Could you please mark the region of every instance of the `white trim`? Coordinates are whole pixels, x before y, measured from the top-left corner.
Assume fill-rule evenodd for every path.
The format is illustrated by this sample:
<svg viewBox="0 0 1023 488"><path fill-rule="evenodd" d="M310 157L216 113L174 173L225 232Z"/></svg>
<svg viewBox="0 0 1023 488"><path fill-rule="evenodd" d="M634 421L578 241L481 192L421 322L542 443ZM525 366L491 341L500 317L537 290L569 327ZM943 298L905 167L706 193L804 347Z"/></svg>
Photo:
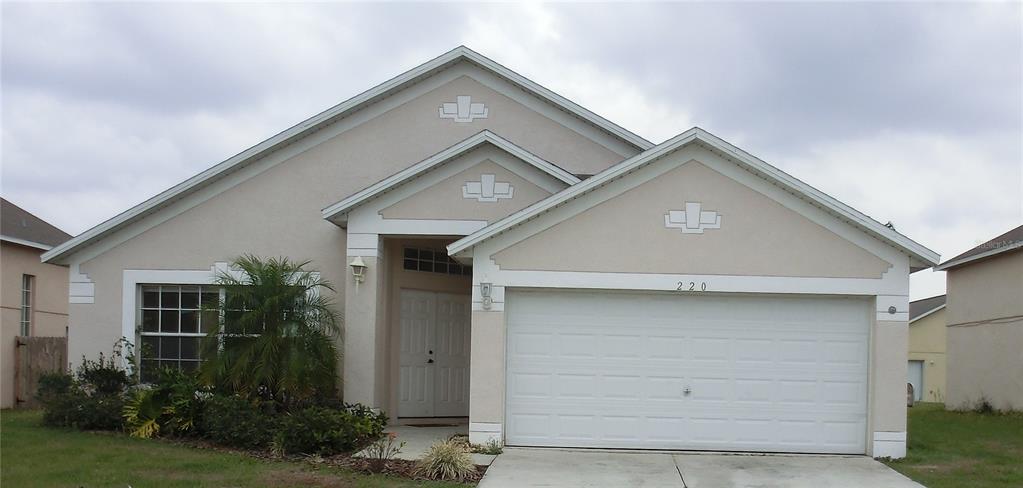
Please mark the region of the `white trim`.
<svg viewBox="0 0 1023 488"><path fill-rule="evenodd" d="M699 128L695 127L667 141L608 169L559 193L540 201L448 246L449 255L454 255L521 224L543 213L551 210L591 191L602 187L692 142L700 142L747 170L776 185L820 207L839 219L847 221L863 231L903 251L922 263L929 265L937 264L940 256L932 251L848 206L763 161L748 154Z"/></svg>
<svg viewBox="0 0 1023 488"><path fill-rule="evenodd" d="M872 457L877 458L886 458L899 459L906 457L906 446L907 436L906 432L874 432L873 441Z"/></svg>
<svg viewBox="0 0 1023 488"><path fill-rule="evenodd" d="M417 83L461 61L465 61L489 71L494 75L543 100L609 135L641 150L651 147L652 143L626 130L477 53L462 45L454 49L310 118L164 191L144 202L84 232L78 236L51 249L41 257L44 262L56 261L98 240L105 238L108 234L134 222L163 207L217 178L238 170L238 166L265 159L268 154L314 132L390 95Z"/></svg>
<svg viewBox="0 0 1023 488"><path fill-rule="evenodd" d="M491 144L505 152L566 183L570 186L580 182L578 178L563 169L540 158L488 130L484 130L408 168L374 184L322 210L322 218L337 222L344 222L347 213L372 198L421 175L439 165L470 152L485 143Z"/></svg>
<svg viewBox="0 0 1023 488"><path fill-rule="evenodd" d="M933 314L945 308L946 304L943 303L939 306L932 309L910 320L909 323L911 324L915 322Z"/></svg>
<svg viewBox="0 0 1023 488"><path fill-rule="evenodd" d="M73 263L69 265L69 303L76 304L90 304L94 303L95 291L95 285L92 279L85 274L80 272L80 263Z"/></svg>
<svg viewBox="0 0 1023 488"><path fill-rule="evenodd" d="M470 422L469 427L469 443L476 445L485 445L491 442L496 442L503 445L503 425L498 422Z"/></svg>
<svg viewBox="0 0 1023 488"><path fill-rule="evenodd" d="M0 235L0 240L11 243L24 246L33 248L45 251L52 249L53 246L28 240L13 237L4 235Z"/></svg>
<svg viewBox="0 0 1023 488"><path fill-rule="evenodd" d="M198 285L214 284L217 276L224 272L233 273L226 262L217 262L207 270L149 270L127 269L122 271L122 335L134 344L137 342L136 335L138 284Z"/></svg>
<svg viewBox="0 0 1023 488"><path fill-rule="evenodd" d="M1023 248L1023 241L1019 241L1004 246L1000 246L985 252L965 258L959 259L953 259L934 267L934 271L942 271L978 260L986 258L1005 252L1021 248Z"/></svg>

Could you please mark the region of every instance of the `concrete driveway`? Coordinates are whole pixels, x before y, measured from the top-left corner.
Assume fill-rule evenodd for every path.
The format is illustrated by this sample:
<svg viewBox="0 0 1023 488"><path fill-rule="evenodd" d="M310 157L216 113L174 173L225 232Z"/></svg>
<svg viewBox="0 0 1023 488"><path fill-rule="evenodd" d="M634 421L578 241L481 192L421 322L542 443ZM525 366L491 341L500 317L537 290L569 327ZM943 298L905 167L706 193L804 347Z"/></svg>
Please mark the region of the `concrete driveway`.
<svg viewBox="0 0 1023 488"><path fill-rule="evenodd" d="M679 488L889 488L922 488L922 486L868 457L854 456L691 454L543 449L507 448L490 467L478 488L516 488L539 487L580 488L664 487Z"/></svg>

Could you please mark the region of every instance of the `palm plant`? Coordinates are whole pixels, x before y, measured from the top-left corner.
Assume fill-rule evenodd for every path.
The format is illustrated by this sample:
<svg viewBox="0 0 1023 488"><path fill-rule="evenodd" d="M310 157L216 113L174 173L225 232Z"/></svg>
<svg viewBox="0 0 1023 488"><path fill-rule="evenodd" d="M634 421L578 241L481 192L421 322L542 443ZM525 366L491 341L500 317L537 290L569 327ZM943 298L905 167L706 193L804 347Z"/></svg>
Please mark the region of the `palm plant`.
<svg viewBox="0 0 1023 488"><path fill-rule="evenodd" d="M318 275L304 269L309 262L295 262L283 257L266 259L246 254L237 259L231 267L239 272L222 272L215 280L225 291L217 308L222 320L208 332L203 344L204 361L200 368L200 378L207 384L252 398L272 401L284 406L318 397L333 396L336 391L338 356L335 340L339 333L340 321L331 301L322 291L334 289L331 284L320 279Z"/></svg>

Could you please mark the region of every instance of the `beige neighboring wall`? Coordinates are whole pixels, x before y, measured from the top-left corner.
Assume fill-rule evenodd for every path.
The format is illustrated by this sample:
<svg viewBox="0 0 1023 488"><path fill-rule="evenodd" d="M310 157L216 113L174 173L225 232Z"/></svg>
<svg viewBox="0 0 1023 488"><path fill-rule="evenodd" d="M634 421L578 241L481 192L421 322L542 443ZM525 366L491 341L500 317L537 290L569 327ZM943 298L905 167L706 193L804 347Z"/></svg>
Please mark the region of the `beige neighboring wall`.
<svg viewBox="0 0 1023 488"><path fill-rule="evenodd" d="M469 168L384 209L379 213L386 219L447 219L495 221L546 197L552 194L491 160L487 159ZM480 181L482 174L496 175L495 182L509 182L513 190L512 198L500 199L495 202L480 202L475 199L463 197L463 186L470 181Z"/></svg>
<svg viewBox="0 0 1023 488"><path fill-rule="evenodd" d="M1023 410L1023 250L1015 250L947 270L947 358L948 362L946 407L951 409L970 408L984 398L997 409ZM985 323L995 319L998 323Z"/></svg>
<svg viewBox="0 0 1023 488"><path fill-rule="evenodd" d="M867 251L769 198L695 160L691 160L665 174L590 208L575 216L494 254L493 259L503 270L571 271L822 277L879 278L892 265ZM703 211L717 211L722 217L721 229L707 229L703 234L685 234L665 227L664 216L667 211L684 209L685 202L701 202Z"/></svg>
<svg viewBox="0 0 1023 488"><path fill-rule="evenodd" d="M184 212L81 263L81 271L95 283L95 304L71 304L70 358L91 357L110 350L122 334L122 274L125 269L209 270L214 262L226 262L243 253L313 260L310 267L337 286L339 310L344 306L345 288L351 284L347 272L345 231L322 219L321 209L469 137L486 128L525 149L574 173L597 172L625 158L467 76L461 76L341 133L290 158ZM489 117L465 124L438 118L438 107L462 94L487 104ZM329 127L317 132L321 136ZM83 254L93 251L85 247Z"/></svg>
<svg viewBox="0 0 1023 488"><path fill-rule="evenodd" d="M942 309L923 317L909 324L909 360L918 360L923 362L923 383L922 402L945 402L946 391L946 309Z"/></svg>
<svg viewBox="0 0 1023 488"><path fill-rule="evenodd" d="M9 408L15 405L14 381L16 338L20 333L22 276L27 274L35 277L32 324L29 335L36 336L64 337L67 333L68 317L68 288L69 276L67 267L40 263L41 250L0 241L0 309L0 328L2 335L0 342L0 408Z"/></svg>

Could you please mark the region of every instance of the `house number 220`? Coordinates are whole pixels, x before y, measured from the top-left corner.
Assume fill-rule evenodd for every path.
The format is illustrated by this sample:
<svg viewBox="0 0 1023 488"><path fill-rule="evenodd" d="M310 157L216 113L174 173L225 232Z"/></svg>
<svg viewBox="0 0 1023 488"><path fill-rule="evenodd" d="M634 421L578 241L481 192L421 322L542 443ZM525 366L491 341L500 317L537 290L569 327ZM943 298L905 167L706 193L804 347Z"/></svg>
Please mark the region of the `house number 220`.
<svg viewBox="0 0 1023 488"><path fill-rule="evenodd" d="M707 287L706 282L702 282L698 283L692 281L688 282L678 281L676 291L686 291L690 292L701 291L706 291Z"/></svg>

